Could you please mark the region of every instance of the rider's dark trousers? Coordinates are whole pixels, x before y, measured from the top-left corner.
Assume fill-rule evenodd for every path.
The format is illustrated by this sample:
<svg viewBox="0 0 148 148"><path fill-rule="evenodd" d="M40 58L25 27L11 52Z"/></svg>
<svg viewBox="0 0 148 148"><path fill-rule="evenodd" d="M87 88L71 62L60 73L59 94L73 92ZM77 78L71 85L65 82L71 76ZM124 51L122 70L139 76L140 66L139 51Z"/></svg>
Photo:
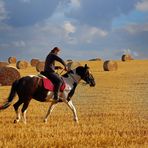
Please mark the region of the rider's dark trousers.
<svg viewBox="0 0 148 148"><path fill-rule="evenodd" d="M59 76L59 75L53 72L51 73L45 72L46 77L51 80L54 85L55 89L54 90L54 98L57 99L58 97L58 93L60 90L60 88L62 84L62 80Z"/></svg>

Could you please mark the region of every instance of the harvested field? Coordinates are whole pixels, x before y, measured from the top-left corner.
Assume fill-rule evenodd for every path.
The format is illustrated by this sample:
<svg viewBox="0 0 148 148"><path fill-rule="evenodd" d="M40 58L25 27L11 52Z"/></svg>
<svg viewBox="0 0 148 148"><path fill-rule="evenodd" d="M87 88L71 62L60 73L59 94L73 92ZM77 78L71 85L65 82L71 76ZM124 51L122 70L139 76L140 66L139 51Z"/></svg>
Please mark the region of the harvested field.
<svg viewBox="0 0 148 148"><path fill-rule="evenodd" d="M47 103L43 103L32 100L27 113L27 125L25 125L21 122L18 124L14 124L13 121L15 117L15 113L12 105L4 111L0 112L0 147L64 147L69 148L73 147L88 148L103 148L117 147L122 148L148 148L148 65L148 60L134 60L126 62L118 61L118 71L111 71L107 72L103 70L103 61L80 61L81 66L87 63L96 80L96 87L84 86L80 83L73 98L73 101L77 110L79 120L79 124L74 124L72 118L72 114L68 107L64 104L57 105L50 117L47 124L43 123L43 119L48 108L49 104ZM0 86L0 103L9 95L10 86ZM21 76L37 73L34 67L28 66L27 69L20 70ZM12 102L15 102L17 98L16 99Z"/></svg>

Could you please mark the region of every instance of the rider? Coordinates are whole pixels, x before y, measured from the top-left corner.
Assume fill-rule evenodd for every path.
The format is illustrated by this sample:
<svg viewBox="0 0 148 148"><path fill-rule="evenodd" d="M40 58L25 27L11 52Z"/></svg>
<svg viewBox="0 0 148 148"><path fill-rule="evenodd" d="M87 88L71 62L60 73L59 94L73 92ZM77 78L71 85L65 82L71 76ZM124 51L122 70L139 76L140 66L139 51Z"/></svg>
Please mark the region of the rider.
<svg viewBox="0 0 148 148"><path fill-rule="evenodd" d="M47 78L51 80L54 85L55 89L54 90L54 100L57 102L59 100L58 95L58 93L62 84L62 80L58 74L56 72L55 74L55 69L63 69L59 66L55 66L55 61L57 61L61 63L65 68L66 72L68 70L66 66L66 64L58 55L58 54L60 50L58 47L54 47L47 56L45 61L44 72Z"/></svg>

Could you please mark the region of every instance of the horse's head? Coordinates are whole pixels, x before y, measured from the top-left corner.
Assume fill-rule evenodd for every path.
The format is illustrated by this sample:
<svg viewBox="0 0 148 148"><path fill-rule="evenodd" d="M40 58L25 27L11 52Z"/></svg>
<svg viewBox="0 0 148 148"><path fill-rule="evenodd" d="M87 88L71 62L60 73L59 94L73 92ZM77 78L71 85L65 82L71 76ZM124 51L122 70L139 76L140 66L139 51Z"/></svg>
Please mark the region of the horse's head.
<svg viewBox="0 0 148 148"><path fill-rule="evenodd" d="M91 86L95 86L96 82L95 84L95 80L92 74L90 73L89 68L86 63L84 67L82 66L80 66L76 68L76 72L81 78L83 80L88 84Z"/></svg>

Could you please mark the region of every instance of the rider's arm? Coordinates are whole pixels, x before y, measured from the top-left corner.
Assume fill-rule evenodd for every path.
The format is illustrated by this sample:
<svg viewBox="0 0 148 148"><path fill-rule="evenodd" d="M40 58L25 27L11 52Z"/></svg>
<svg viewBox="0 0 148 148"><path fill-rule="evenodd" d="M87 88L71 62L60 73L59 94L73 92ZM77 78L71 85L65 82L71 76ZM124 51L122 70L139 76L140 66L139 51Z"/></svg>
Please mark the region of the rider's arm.
<svg viewBox="0 0 148 148"><path fill-rule="evenodd" d="M63 61L65 60L63 60L59 57L56 55L54 55L54 59L59 62L65 67L66 67L66 63Z"/></svg>
<svg viewBox="0 0 148 148"><path fill-rule="evenodd" d="M64 69L60 66L55 66L56 71L58 69Z"/></svg>

